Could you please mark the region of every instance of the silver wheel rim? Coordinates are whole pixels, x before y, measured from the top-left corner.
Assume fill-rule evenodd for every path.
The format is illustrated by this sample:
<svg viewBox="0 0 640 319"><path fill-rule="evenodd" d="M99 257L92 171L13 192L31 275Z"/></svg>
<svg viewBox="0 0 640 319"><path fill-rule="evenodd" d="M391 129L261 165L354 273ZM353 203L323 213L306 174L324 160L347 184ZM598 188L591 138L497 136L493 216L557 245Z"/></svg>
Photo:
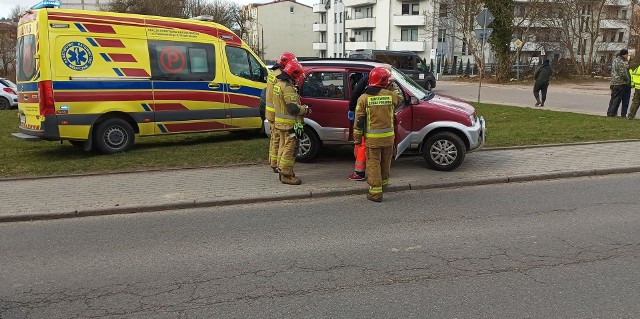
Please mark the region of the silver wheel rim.
<svg viewBox="0 0 640 319"><path fill-rule="evenodd" d="M299 140L297 146L296 153L296 157L302 157L309 153L311 149L311 141L308 135L305 133Z"/></svg>
<svg viewBox="0 0 640 319"><path fill-rule="evenodd" d="M112 126L105 130L103 137L105 144L109 147L113 149L118 149L124 147L128 141L128 136L126 131L121 127L116 126Z"/></svg>
<svg viewBox="0 0 640 319"><path fill-rule="evenodd" d="M458 153L457 149L454 143L448 140L439 140L431 145L430 152L430 156L433 161L439 165L445 166L452 164L456 160Z"/></svg>

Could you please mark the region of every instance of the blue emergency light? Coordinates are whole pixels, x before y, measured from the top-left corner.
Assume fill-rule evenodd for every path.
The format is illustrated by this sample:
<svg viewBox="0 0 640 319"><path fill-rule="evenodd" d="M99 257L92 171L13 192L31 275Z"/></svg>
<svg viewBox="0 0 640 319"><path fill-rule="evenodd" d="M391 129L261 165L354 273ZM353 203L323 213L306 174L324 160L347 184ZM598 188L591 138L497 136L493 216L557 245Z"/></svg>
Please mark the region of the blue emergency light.
<svg viewBox="0 0 640 319"><path fill-rule="evenodd" d="M37 4L30 8L33 10L45 8L58 8L61 6L60 1L56 0L42 0L41 2Z"/></svg>

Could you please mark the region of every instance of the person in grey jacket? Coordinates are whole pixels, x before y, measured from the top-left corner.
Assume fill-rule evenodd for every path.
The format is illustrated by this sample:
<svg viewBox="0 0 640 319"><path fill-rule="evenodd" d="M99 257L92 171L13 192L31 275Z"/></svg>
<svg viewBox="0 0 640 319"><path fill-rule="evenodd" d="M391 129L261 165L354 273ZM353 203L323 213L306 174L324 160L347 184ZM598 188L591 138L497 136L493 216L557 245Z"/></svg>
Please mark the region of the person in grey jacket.
<svg viewBox="0 0 640 319"><path fill-rule="evenodd" d="M627 89L630 82L630 76L628 70L627 58L629 53L627 49L622 49L615 58L612 64L612 74L610 82L611 96L606 116L613 117L617 116L618 109L622 101L625 89Z"/></svg>
<svg viewBox="0 0 640 319"><path fill-rule="evenodd" d="M535 71L534 75L535 83L533 88L533 92L536 102L535 106L543 107L546 100L548 86L552 75L553 75L553 71L550 65L550 61L547 59L545 59L542 65ZM539 96L541 92L541 97Z"/></svg>

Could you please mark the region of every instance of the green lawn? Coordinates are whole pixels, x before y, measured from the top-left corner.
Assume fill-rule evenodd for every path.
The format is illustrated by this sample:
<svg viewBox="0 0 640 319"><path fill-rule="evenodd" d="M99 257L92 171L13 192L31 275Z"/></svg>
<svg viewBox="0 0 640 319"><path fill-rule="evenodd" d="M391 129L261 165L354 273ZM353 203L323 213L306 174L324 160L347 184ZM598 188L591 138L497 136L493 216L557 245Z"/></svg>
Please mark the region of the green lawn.
<svg viewBox="0 0 640 319"><path fill-rule="evenodd" d="M17 131L18 120L16 111L0 111L0 178L23 176L37 176L97 172L131 171L143 169L266 163L268 143L268 138L246 133L208 133L138 138L132 150L126 153L106 156L77 150L68 143L48 142L29 143L13 138L9 133ZM624 119L536 109L474 103L479 114L485 117L488 133L486 147L496 147L629 139L640 138L640 121L630 121ZM335 157L352 161L352 150L349 146L328 148L320 158Z"/></svg>

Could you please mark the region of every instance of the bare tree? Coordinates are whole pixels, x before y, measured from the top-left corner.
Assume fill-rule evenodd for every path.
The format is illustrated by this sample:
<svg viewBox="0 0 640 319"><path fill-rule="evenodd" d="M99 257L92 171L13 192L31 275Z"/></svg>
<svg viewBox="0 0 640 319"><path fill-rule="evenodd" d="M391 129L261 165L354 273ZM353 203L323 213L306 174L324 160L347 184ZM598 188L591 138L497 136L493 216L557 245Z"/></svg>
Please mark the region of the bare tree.
<svg viewBox="0 0 640 319"><path fill-rule="evenodd" d="M0 23L0 63L1 68L0 73L5 77L14 78L15 72L15 66L16 40L17 28L16 24L8 23Z"/></svg>
<svg viewBox="0 0 640 319"><path fill-rule="evenodd" d="M475 64L479 66L479 70L483 73L485 63L482 59L481 43L476 39L474 31L475 27L475 18L481 10L483 4L483 0L442 0L439 4L439 11L433 16L429 17L428 13L425 14L429 20L433 21L433 25L424 27L426 31L436 35L440 38L440 30L445 30L454 38L462 43L463 52L473 57Z"/></svg>
<svg viewBox="0 0 640 319"><path fill-rule="evenodd" d="M212 17L213 21L233 29L238 29L237 21L238 12L242 10L239 4L226 0L215 0L211 1L199 0L185 0L185 17L193 17L206 15Z"/></svg>
<svg viewBox="0 0 640 319"><path fill-rule="evenodd" d="M17 23L22 15L26 12L27 8L19 4L17 4L11 8L10 13L8 17L12 22Z"/></svg>

